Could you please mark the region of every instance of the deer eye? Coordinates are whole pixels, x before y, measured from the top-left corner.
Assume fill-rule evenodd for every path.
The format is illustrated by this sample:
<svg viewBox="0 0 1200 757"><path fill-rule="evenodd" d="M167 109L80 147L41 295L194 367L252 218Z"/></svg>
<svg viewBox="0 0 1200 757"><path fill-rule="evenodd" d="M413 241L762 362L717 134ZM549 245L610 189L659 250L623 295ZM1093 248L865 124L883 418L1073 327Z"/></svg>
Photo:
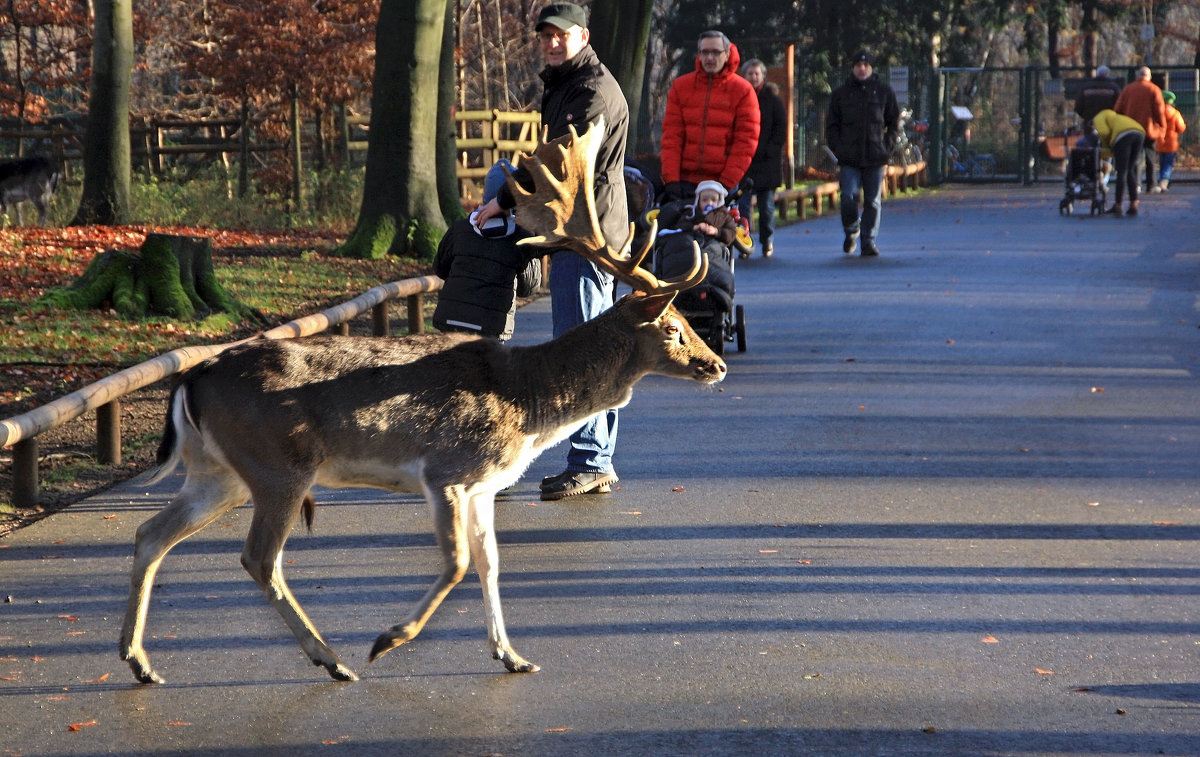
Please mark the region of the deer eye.
<svg viewBox="0 0 1200 757"><path fill-rule="evenodd" d="M672 323L667 325L665 329L666 333L670 336L674 337L680 333L680 328L676 325Z"/></svg>

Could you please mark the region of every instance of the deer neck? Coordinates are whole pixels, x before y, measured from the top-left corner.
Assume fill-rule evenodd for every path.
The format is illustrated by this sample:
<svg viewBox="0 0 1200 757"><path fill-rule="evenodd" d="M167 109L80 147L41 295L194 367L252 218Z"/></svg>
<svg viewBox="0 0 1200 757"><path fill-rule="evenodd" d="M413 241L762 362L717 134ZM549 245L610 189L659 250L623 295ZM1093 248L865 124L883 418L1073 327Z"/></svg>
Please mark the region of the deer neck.
<svg viewBox="0 0 1200 757"><path fill-rule="evenodd" d="M637 359L637 346L633 337L608 327L610 319L602 316L541 345L513 348L514 379L519 383L518 395L531 425L530 432L541 434L552 433L560 427L579 423L604 410L624 405L629 401L633 385L648 372Z"/></svg>

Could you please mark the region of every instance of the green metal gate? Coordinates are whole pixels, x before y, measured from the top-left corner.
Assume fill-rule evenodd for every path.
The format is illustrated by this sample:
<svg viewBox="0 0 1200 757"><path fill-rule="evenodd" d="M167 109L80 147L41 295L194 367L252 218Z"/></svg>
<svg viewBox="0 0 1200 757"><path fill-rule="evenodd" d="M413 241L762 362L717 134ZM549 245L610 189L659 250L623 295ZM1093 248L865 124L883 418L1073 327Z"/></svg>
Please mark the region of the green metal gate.
<svg viewBox="0 0 1200 757"><path fill-rule="evenodd" d="M1042 180L1061 181L1064 159L1080 133L1074 103L1079 86L1091 73L1082 68L1059 68L1060 77L1052 77L1047 67L1018 68L948 68L937 70L936 87L931 87L925 111L928 115L927 159L934 181L1007 181L1027 184ZM1200 70L1190 67L1156 67L1152 77L1159 86L1177 93L1176 105L1190 127L1182 136L1177 173L1196 163L1200 146L1200 102ZM1114 68L1112 76L1122 83L1133 80L1137 67Z"/></svg>

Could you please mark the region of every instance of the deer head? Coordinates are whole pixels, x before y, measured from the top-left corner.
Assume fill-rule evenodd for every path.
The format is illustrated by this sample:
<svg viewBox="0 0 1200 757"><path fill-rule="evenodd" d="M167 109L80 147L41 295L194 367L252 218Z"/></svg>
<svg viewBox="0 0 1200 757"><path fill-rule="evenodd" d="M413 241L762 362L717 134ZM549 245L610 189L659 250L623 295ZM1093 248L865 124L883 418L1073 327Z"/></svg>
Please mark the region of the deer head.
<svg viewBox="0 0 1200 757"><path fill-rule="evenodd" d="M695 261L690 272L676 281L664 282L640 266L656 236L655 224L637 255L631 255L630 250L634 237L634 223L620 249L613 248L603 235L597 215L594 192L595 178L594 165L604 135L604 120L601 116L582 136L570 125L568 135L543 143L531 154L520 154L517 163L531 174L534 186L533 191L527 191L509 174L506 181L516 201L516 223L524 228L542 230L541 234L524 239L519 243L554 249L570 249L593 261L600 268L639 292L650 294L677 292L699 284L707 274L707 258L694 241Z"/></svg>

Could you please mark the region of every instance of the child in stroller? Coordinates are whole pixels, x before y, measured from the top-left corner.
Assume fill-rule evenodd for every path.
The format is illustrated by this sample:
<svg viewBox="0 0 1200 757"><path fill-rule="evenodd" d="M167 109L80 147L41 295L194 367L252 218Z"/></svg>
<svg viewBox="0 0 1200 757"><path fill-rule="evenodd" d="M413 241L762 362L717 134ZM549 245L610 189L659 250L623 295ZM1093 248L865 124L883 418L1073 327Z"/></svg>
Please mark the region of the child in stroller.
<svg viewBox="0 0 1200 757"><path fill-rule="evenodd" d="M665 280L687 274L694 261L693 241L708 258L708 273L700 285L680 292L675 301L676 307L717 354L723 354L724 342L737 337L739 351L745 351L744 310L734 304L734 262L733 247L739 245L739 237L746 237L736 207L736 198L729 199L723 186L715 181L704 181L697 185L693 201L677 200L666 203L656 210L659 228L652 265L654 274Z"/></svg>

